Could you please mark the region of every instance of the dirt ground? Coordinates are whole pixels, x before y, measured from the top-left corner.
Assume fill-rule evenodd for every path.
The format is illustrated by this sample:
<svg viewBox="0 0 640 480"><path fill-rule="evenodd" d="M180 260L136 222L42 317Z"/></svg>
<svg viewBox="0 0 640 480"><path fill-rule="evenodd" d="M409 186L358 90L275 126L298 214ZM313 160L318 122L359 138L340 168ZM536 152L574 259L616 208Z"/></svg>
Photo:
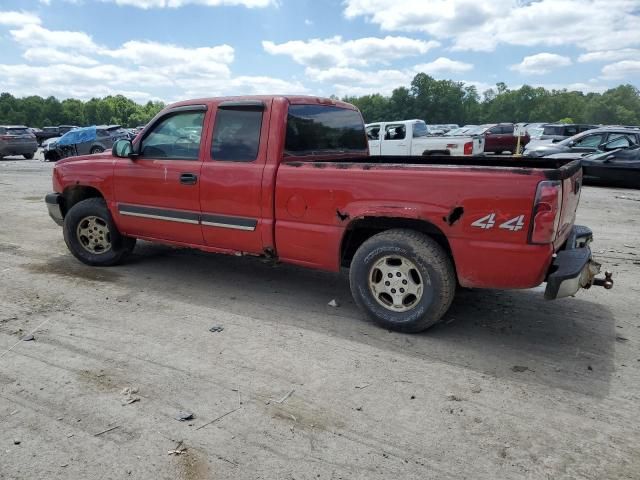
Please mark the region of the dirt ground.
<svg viewBox="0 0 640 480"><path fill-rule="evenodd" d="M567 299L546 303L541 287L528 291L461 291L442 324L420 335L392 334L365 321L350 299L347 276L265 264L257 259L220 256L142 243L124 266L98 270L81 264L66 251L61 230L48 217L42 197L51 190L51 165L37 161L0 160L0 479L225 479L639 479L640 467L640 191L584 187L578 218L595 231L594 254L614 273L615 289L594 288ZM182 411L195 415L184 423L174 418ZM35 341L20 341L21 336L34 331ZM326 305L333 298L339 302L338 309ZM222 332L209 332L211 326L223 326Z"/></svg>

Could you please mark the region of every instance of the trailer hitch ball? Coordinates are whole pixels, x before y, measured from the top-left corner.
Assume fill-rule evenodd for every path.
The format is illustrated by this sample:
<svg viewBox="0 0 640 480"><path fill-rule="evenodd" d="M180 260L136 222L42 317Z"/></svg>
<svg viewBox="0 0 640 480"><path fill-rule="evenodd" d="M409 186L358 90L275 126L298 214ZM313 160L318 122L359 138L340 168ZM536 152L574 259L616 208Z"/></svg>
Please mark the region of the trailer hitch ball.
<svg viewBox="0 0 640 480"><path fill-rule="evenodd" d="M605 272L605 279L599 278L594 279L593 284L595 285L604 287L606 289L612 289L614 284L613 280L612 279L612 273L610 272Z"/></svg>

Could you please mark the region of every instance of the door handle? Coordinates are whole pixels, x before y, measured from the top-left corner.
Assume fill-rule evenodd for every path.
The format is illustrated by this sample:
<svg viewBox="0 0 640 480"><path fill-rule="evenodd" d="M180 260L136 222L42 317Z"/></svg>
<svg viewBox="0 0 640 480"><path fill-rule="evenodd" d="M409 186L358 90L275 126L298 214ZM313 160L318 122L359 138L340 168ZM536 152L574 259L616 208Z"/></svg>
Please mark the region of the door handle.
<svg viewBox="0 0 640 480"><path fill-rule="evenodd" d="M180 176L180 183L182 184L189 185L193 185L197 183L197 175L196 175L192 173L182 173Z"/></svg>

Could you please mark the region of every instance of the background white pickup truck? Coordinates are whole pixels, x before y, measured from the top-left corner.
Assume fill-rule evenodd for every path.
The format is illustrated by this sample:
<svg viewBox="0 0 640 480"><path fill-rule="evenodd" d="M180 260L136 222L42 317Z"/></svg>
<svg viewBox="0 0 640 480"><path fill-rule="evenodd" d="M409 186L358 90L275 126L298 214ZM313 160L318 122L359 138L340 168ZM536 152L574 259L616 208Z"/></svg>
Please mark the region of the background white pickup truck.
<svg viewBox="0 0 640 480"><path fill-rule="evenodd" d="M424 121L415 119L411 120L388 122L377 122L366 125L370 156L385 155L413 156L420 155L442 155L463 156L482 155L484 151L483 137L461 136L429 136L428 128Z"/></svg>

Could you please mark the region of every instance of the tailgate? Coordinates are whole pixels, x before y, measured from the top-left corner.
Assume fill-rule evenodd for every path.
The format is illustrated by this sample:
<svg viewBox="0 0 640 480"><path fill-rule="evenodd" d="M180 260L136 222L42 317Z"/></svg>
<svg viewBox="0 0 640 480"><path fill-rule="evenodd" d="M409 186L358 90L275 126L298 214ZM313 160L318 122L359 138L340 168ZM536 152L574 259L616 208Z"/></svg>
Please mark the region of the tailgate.
<svg viewBox="0 0 640 480"><path fill-rule="evenodd" d="M562 202L560 218L558 230L558 234L554 243L554 250L557 250L566 240L574 224L582 186L582 168L575 168L574 161L560 169L560 171L567 169L559 179L562 183Z"/></svg>

